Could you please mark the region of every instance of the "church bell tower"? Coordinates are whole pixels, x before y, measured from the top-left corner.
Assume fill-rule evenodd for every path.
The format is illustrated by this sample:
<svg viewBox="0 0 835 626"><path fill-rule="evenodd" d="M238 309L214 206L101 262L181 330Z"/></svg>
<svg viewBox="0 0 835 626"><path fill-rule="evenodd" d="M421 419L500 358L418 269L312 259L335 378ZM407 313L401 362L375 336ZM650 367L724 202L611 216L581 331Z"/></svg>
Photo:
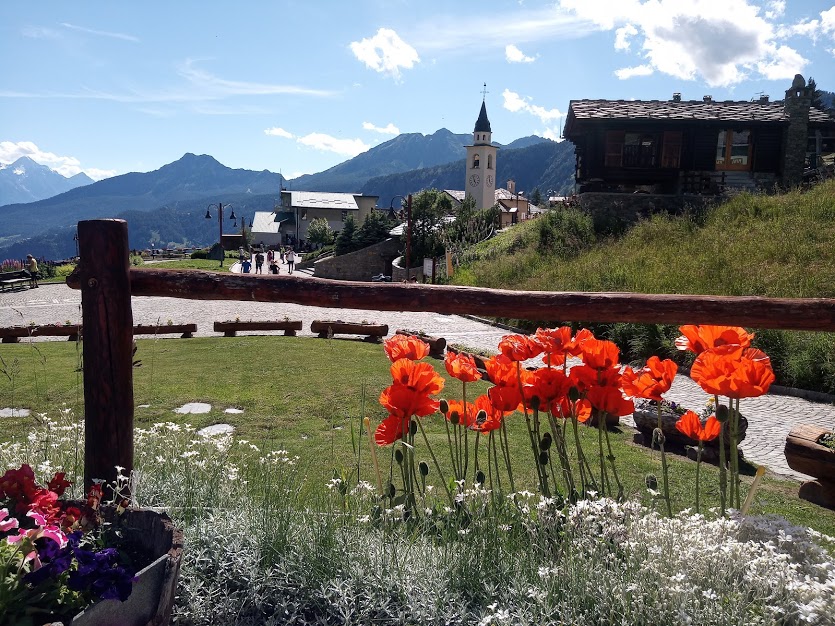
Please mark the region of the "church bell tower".
<svg viewBox="0 0 835 626"><path fill-rule="evenodd" d="M467 151L466 165L465 194L474 198L476 206L479 210L492 207L495 203L496 165L497 148L491 143L491 128L486 109L486 83L484 97L479 115L474 128L472 145L465 146Z"/></svg>

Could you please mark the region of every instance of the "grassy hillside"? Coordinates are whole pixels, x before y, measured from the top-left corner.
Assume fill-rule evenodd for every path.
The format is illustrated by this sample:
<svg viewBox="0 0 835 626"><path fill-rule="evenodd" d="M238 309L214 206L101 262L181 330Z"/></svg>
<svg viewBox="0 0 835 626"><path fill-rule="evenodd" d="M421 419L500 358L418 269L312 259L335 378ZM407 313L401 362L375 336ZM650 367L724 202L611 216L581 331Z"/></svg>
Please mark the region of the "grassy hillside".
<svg viewBox="0 0 835 626"><path fill-rule="evenodd" d="M620 236L602 237L596 232L592 218L576 210L559 211L518 226L468 252L454 278L457 283L488 287L530 290L607 291L733 295L757 295L775 297L835 297L835 180L807 192L770 196L743 194L703 213L680 216L657 215L636 224ZM835 393L835 339L828 333L792 333L761 331L760 343L774 358L779 382ZM632 358L642 358L651 350L672 353L671 338L676 328L615 324L602 329L617 340Z"/></svg>

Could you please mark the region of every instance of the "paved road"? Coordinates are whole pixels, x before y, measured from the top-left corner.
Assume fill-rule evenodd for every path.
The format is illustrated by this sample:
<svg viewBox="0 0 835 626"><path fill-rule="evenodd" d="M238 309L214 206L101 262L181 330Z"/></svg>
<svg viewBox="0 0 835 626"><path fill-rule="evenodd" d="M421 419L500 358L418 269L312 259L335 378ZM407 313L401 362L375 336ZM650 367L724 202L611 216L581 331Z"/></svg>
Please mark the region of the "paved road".
<svg viewBox="0 0 835 626"><path fill-rule="evenodd" d="M448 342L486 350L495 350L499 340L507 331L458 316L416 312L379 312L362 310L322 308L282 303L260 303L229 301L202 301L155 297L133 297L134 323L156 324L197 322L198 336L217 336L212 327L213 322L239 318L243 320L282 319L286 316L304 321L303 335L312 335L308 329L313 319L341 319L347 321L371 321L389 324L391 334L398 328L407 328L445 337ZM835 428L835 406L811 402L795 398L770 394L760 398L743 400L742 411L749 419L748 435L741 446L747 460L768 466L774 473L794 478L805 478L787 467L783 453L785 437L796 423L810 423ZM81 323L80 292L72 290L62 284L48 284L36 289L0 294L0 326L70 322ZM699 412L708 398L692 380L684 376L678 376L667 398ZM625 422L631 425L631 419L626 417Z"/></svg>

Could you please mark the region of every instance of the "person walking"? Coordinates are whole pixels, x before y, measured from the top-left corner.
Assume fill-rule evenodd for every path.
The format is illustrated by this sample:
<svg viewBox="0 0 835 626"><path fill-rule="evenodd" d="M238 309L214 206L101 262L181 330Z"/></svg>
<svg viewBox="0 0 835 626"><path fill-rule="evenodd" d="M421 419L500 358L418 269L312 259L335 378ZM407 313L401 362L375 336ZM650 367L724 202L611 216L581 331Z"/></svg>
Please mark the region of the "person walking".
<svg viewBox="0 0 835 626"><path fill-rule="evenodd" d="M255 261L256 267L255 273L259 274L263 274L264 255L262 252L258 252L255 257Z"/></svg>
<svg viewBox="0 0 835 626"><path fill-rule="evenodd" d="M285 254L285 258L288 266L288 273L293 274L295 259L295 254L292 247L289 247Z"/></svg>
<svg viewBox="0 0 835 626"><path fill-rule="evenodd" d="M245 258L241 265L242 265L242 273L249 274L251 269L251 263L249 259Z"/></svg>
<svg viewBox="0 0 835 626"><path fill-rule="evenodd" d="M38 286L37 282L39 269L37 262L33 256L30 253L27 257L27 261L26 270L29 275L31 288L37 288Z"/></svg>

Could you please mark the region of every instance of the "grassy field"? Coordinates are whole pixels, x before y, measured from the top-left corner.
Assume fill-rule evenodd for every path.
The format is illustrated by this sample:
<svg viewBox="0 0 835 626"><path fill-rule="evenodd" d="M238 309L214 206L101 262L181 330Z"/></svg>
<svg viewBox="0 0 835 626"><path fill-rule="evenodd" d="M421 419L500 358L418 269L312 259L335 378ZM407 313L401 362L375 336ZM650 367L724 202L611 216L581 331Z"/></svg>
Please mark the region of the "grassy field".
<svg viewBox="0 0 835 626"><path fill-rule="evenodd" d="M361 416L368 415L374 425L387 415L377 402L380 391L390 383L389 364L380 346L356 341L305 338L249 337L139 340L137 356L142 365L134 370L135 425L142 428L164 420L200 427L224 422L236 426L236 436L256 443L263 449L283 448L300 457L301 472L308 486L319 486L343 470L357 480L356 444L360 443L360 478L373 482L367 435L360 439ZM76 344L65 342L42 342L29 344L4 345L0 350L6 375L0 374L0 409L12 406L30 408L34 417L3 418L2 442L24 439L41 412L55 419L62 407L72 409L72 419L83 420L83 395ZM777 514L830 535L835 535L835 514L796 498L798 483L767 479L751 512ZM661 475L658 455L632 443L632 431L628 429L611 432L618 467L627 494L649 503L644 481L647 474ZM531 458L522 416L510 417L511 451L518 488L536 489ZM671 463L673 509L682 509L692 505L695 463L674 454ZM438 416L424 418L430 440L445 472L449 464L445 431ZM718 503L715 467L702 466L703 510ZM585 451L594 468L597 457L597 430L582 427ZM211 413L181 416L173 410L189 401L212 404ZM448 378L441 361L431 361L448 382L441 398L461 398L460 382ZM389 448L379 450L381 470L388 476L390 457ZM468 398L484 392L486 385L479 382L468 386ZM429 460L422 442L418 450L418 460ZM243 413L225 414L227 408L243 409ZM428 482L438 478L433 466Z"/></svg>

